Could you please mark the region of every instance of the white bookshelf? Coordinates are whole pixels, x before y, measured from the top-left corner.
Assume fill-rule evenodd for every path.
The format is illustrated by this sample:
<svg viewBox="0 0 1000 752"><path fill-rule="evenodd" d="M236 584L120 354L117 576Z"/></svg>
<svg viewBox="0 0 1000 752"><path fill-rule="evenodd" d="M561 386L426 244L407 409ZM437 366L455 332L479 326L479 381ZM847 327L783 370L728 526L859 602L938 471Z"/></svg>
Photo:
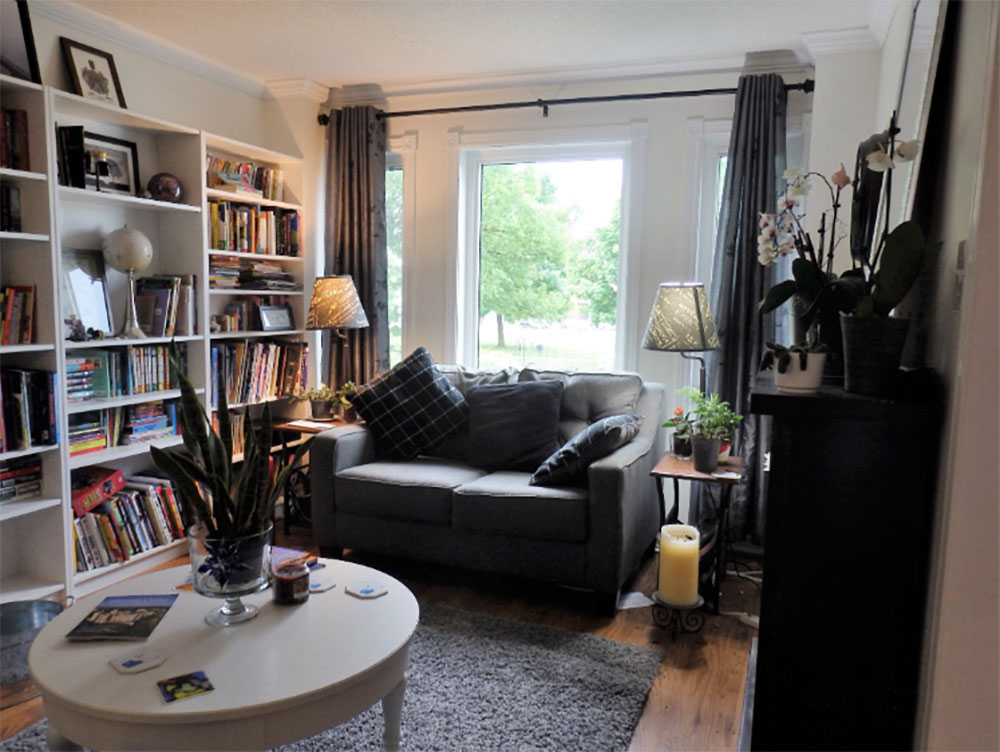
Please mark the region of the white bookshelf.
<svg viewBox="0 0 1000 752"><path fill-rule="evenodd" d="M181 540L133 555L128 561L82 572L75 572L71 472L96 465L119 468L127 475L152 467L149 446L178 447L183 443L180 435L69 456L68 436L69 419L86 412L122 408L147 402L180 399L179 388L71 402L65 392L65 362L80 350L105 350L174 343L187 351L187 375L207 405L212 344L304 339L305 331L210 333L210 317L233 299L244 300L246 295L286 295L299 328L305 323L306 302L304 291L210 290L208 270L211 253L246 261L275 262L304 284L309 252L302 240L307 236L300 224L300 256L288 256L211 250L206 208L211 199L284 210L301 211L301 157L281 153L39 85L0 75L0 91L5 107L27 110L29 129L29 169L0 168L0 181L19 187L22 204L22 230L0 232L0 283L36 286L35 338L31 343L0 346L1 365L58 372L63 390L57 396L59 444L0 453L0 461L39 456L43 467L42 495L0 504L0 602L30 599L80 597L186 553L186 542ZM196 334L172 337L70 341L63 323L66 292L61 284L65 251L101 249L103 237L126 224L149 236L155 250L152 264L138 275L195 275ZM166 171L177 176L185 188L180 203L59 185L56 126L83 126L86 131L136 144L140 194L153 174ZM207 188L205 170L208 153L283 170L285 199L277 201ZM125 276L109 268L105 270L114 329L121 324L125 311L127 283ZM269 399L284 418L293 418L299 408L282 397ZM257 411L260 403L235 405L237 411Z"/></svg>

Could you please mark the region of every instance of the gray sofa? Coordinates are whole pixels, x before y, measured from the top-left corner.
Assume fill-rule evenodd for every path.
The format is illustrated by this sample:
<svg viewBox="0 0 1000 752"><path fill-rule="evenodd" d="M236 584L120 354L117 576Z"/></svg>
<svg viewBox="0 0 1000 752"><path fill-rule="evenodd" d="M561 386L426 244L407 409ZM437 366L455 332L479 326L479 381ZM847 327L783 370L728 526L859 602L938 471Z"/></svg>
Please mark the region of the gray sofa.
<svg viewBox="0 0 1000 752"><path fill-rule="evenodd" d="M588 466L586 486L530 486L531 473L507 471L488 472L453 458L463 439L460 435L439 450L444 456L421 456L405 461L376 459L373 436L363 425L347 426L318 434L311 451L313 533L323 555L340 556L344 548L401 556L471 569L531 578L596 591L603 609L614 609L622 584L635 570L655 539L660 521L658 498L650 471L663 452L661 424L665 421L665 390L662 384L644 383L636 373L569 373L531 370L468 371L456 366L438 365L439 369L464 395L472 386L554 378L564 382L560 406L559 437L563 443L599 419L628 412L645 418L640 432L628 443Z"/></svg>

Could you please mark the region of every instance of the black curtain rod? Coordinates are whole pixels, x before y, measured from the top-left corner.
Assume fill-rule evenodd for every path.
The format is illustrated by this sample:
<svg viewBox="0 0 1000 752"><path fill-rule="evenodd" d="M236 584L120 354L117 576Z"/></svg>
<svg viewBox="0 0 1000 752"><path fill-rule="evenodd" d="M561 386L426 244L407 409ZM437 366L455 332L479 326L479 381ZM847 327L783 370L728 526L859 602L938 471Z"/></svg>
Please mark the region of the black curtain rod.
<svg viewBox="0 0 1000 752"><path fill-rule="evenodd" d="M624 101L734 94L738 92L736 88L708 89L585 97L513 102L481 105L475 105L392 112L378 112L377 117L381 119L425 115L537 107L541 107L543 116L547 118L549 106L558 105ZM814 80L808 79L800 83L785 85L785 91L800 90L807 93L814 91ZM329 122L329 114L322 113L318 115L318 124L326 126Z"/></svg>

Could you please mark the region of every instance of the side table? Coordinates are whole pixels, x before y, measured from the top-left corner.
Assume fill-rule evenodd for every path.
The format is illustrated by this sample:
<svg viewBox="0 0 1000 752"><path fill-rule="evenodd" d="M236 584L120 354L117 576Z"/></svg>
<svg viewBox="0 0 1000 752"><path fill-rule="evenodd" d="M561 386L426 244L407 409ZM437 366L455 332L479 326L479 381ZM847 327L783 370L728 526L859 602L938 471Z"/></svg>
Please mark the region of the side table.
<svg viewBox="0 0 1000 752"><path fill-rule="evenodd" d="M285 485L283 526L284 534L288 536L292 523L311 526L310 510L311 494L308 474L309 466L305 464L288 476ZM312 435L351 424L340 420L322 421L304 419L277 424L273 428L281 437L281 462L289 462L290 452L302 439L304 435Z"/></svg>
<svg viewBox="0 0 1000 752"><path fill-rule="evenodd" d="M719 595L721 583L726 571L727 526L731 489L741 481L742 460L738 457L731 457L725 462L720 464L715 474L696 471L690 459L678 459L670 453L665 453L650 472L655 481L660 503L661 525L678 522L679 512L679 480L719 485L720 489L720 503L717 509L717 530L710 542L701 549L700 556L702 560L716 548L715 561L705 600L711 604L714 613L719 613ZM662 479L672 479L674 492L673 506L667 512Z"/></svg>

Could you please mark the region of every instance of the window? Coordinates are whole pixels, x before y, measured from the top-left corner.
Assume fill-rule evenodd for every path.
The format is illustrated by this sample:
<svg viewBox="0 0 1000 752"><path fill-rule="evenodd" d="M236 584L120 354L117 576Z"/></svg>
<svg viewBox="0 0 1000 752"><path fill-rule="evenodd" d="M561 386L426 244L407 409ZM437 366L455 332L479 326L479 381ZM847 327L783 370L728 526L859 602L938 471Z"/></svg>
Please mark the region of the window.
<svg viewBox="0 0 1000 752"><path fill-rule="evenodd" d="M402 360L403 300L403 210L404 206L403 169L397 155L387 154L387 166L385 174L385 202L387 253L387 276L389 349L390 367Z"/></svg>
<svg viewBox="0 0 1000 752"><path fill-rule="evenodd" d="M475 230L469 241L466 310L474 312L475 322L467 321L467 361L482 368L511 366L608 371L616 366L616 331L619 315L621 224L620 217L624 156L619 148L587 146L564 150L554 147L533 150L497 148L475 152L467 167L474 172L475 197L466 206L474 216L465 219Z"/></svg>

